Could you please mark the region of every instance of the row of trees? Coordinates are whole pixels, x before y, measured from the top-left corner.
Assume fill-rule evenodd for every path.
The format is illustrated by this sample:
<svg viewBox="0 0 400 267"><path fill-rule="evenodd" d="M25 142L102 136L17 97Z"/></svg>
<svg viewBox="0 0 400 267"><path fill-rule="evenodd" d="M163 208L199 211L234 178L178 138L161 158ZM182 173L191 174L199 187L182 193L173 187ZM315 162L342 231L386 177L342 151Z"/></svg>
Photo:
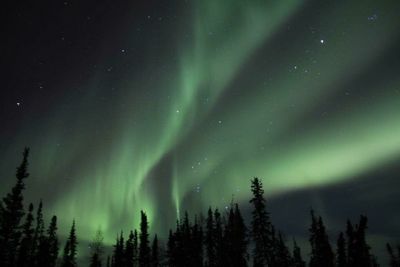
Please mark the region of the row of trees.
<svg viewBox="0 0 400 267"><path fill-rule="evenodd" d="M222 266L243 267L250 266L259 267L263 266L274 267L305 267L306 263L302 257L301 250L294 239L290 250L283 234L274 227L267 212L262 183L257 177L251 181L252 198L250 202L253 206L251 224L247 227L241 214L238 204L232 204L227 212L222 213L217 209L209 209L205 220L195 216L193 222L189 217L187 211L182 219L177 221L175 230L170 230L165 249L159 242L156 234L150 239L147 215L141 210L140 230L131 230L126 240L122 232L117 236L112 255L105 257L102 234L98 231L90 246L90 267L157 267L161 266L180 267L215 267ZM56 266L67 267L77 267L77 239L74 220L62 252L59 254L59 241L57 235L57 216L52 217L47 228L45 228L41 201L35 213L33 203L25 210L23 204L24 181L29 175L27 171L29 149L24 149L22 162L16 171L16 184L0 203L0 266L9 267L52 267ZM361 216L359 222L355 225L348 220L346 230L340 233L337 239L336 250L332 247L322 218L311 211L311 225L309 229L311 250L308 266L313 267L373 267L378 266L376 257L371 254L370 247L366 241L367 217ZM400 267L400 245L395 249L388 244L387 248L391 267Z"/></svg>

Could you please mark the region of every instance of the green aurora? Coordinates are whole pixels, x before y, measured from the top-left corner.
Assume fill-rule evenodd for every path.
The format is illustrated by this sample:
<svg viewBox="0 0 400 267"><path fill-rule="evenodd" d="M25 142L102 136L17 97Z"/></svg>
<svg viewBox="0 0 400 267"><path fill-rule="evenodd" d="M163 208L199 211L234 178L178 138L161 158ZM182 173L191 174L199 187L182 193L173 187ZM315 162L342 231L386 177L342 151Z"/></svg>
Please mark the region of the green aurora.
<svg viewBox="0 0 400 267"><path fill-rule="evenodd" d="M157 26L161 19L143 13L143 20L155 20L147 28L146 43L142 45L135 26L118 19L113 29L108 28L98 42L96 69L79 84L71 76L78 75L78 70L70 70L51 86L61 88L56 97L47 100L43 113L25 112L9 140L3 139L0 168L1 177L10 177L2 183L1 194L11 187L14 167L18 164L21 149L25 144L32 147L27 195L29 201L44 200L47 215L59 215L61 231L66 232L74 217L77 222L79 239L90 240L98 228L104 232L107 243L112 243L118 231L138 227L140 210L145 210L149 216L151 231L164 231L170 227L183 211L205 211L209 205L223 208L233 200L246 205L250 193L249 182L252 176L262 177L268 198L308 188L344 183L386 164L400 156L400 92L399 59L392 55L399 46L400 19L395 1L337 1L324 4L313 1L225 1L203 0L177 5L178 22ZM134 49L146 52L141 66L130 66L127 62L135 62ZM126 46L112 46L108 38L127 39ZM129 10L136 8L132 2L123 18L129 21ZM33 111L39 105L35 102L28 107ZM165 46L154 44L148 41L165 42ZM21 110L29 100L22 100Z"/></svg>

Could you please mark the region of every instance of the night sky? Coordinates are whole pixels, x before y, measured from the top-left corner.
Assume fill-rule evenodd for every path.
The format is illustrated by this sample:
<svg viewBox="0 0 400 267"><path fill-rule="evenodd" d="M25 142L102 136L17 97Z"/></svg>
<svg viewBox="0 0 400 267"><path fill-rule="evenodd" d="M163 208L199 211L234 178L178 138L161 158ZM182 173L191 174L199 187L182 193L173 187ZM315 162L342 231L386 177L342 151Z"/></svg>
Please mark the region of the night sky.
<svg viewBox="0 0 400 267"><path fill-rule="evenodd" d="M309 222L309 210L312 206L325 220L333 242L338 231L344 230L346 218L357 220L359 214L369 215L369 239L377 256L384 252L384 242L400 240L400 51L400 5L398 1L317 1L221 0L177 1L43 0L39 1L7 1L2 10L0 117L0 192L3 196L14 183L14 173L24 146L31 147L30 176L27 181L26 202L43 200L46 216L58 214L61 234L66 234L74 217L77 223L78 238L83 242L90 240L98 228L104 232L106 241L109 245L121 229L125 231L138 226L140 209L146 210L150 220L150 230L165 235L180 213L205 211L209 205L223 209L233 201L240 203L245 213L249 209L250 179L257 175L263 181L273 222L288 235L305 241Z"/></svg>

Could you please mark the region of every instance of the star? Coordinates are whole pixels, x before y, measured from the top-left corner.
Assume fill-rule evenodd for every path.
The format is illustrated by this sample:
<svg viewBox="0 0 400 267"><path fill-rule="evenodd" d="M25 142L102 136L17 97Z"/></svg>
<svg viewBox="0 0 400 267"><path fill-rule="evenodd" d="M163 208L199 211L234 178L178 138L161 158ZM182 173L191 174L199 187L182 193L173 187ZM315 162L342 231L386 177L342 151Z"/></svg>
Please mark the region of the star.
<svg viewBox="0 0 400 267"><path fill-rule="evenodd" d="M16 105L19 106L22 104L19 102L17 102Z"/></svg>
<svg viewBox="0 0 400 267"><path fill-rule="evenodd" d="M324 40L322 38L320 41L321 44L324 44Z"/></svg>

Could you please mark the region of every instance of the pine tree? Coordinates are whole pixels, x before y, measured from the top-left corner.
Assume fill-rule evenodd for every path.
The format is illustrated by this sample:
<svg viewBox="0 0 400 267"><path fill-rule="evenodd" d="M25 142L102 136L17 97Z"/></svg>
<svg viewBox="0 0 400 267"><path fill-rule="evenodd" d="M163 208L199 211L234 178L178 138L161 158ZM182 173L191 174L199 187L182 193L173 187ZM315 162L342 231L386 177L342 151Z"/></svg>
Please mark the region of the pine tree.
<svg viewBox="0 0 400 267"><path fill-rule="evenodd" d="M206 229L205 240L206 260L207 258L205 266L209 267L215 267L216 265L215 244L215 238L214 234L215 232L215 228L213 214L211 207L209 207L208 214L206 221Z"/></svg>
<svg viewBox="0 0 400 267"><path fill-rule="evenodd" d="M374 265L375 260L373 255L371 255L369 246L366 242L365 236L367 227L367 216L360 216L359 224L354 227L349 220L347 223L347 231L346 231L348 238L348 265L358 267L369 267Z"/></svg>
<svg viewBox="0 0 400 267"><path fill-rule="evenodd" d="M16 172L16 183L9 193L3 199L0 211L1 212L0 217L0 266L6 267L15 265L16 259L16 253L18 250L21 234L21 227L20 223L23 216L24 216L23 199L23 195L22 193L25 188L24 180L30 175L27 173L29 149L25 147L23 154L23 159Z"/></svg>
<svg viewBox="0 0 400 267"><path fill-rule="evenodd" d="M172 230L170 230L169 233L167 244L167 260L168 266L173 267L179 266L178 265L176 255L176 249L177 249L175 236Z"/></svg>
<svg viewBox="0 0 400 267"><path fill-rule="evenodd" d="M247 248L246 227L245 225L239 209L238 204L235 204L235 208L231 207L228 213L228 218L224 233L224 240L225 254L224 265L235 267L240 267L247 266L247 260L246 262L247 252Z"/></svg>
<svg viewBox="0 0 400 267"><path fill-rule="evenodd" d="M17 266L22 267L29 266L31 262L30 262L29 258L33 239L34 232L33 227L33 223L34 219L33 214L33 206L32 202L29 206L28 210L23 227L22 237L19 249L18 254Z"/></svg>
<svg viewBox="0 0 400 267"><path fill-rule="evenodd" d="M234 261L233 266L238 267L243 267L247 266L247 229L242 216L240 212L238 204L235 204L234 218L233 225L233 253Z"/></svg>
<svg viewBox="0 0 400 267"><path fill-rule="evenodd" d="M274 266L286 267L290 267L292 260L288 249L286 245L283 237L281 232L279 232L276 240L274 260Z"/></svg>
<svg viewBox="0 0 400 267"><path fill-rule="evenodd" d="M75 267L77 266L76 262L77 250L77 243L78 245L76 234L75 224L75 220L73 220L73 221L69 236L66 242L66 244L64 248L64 252L62 264L62 267Z"/></svg>
<svg viewBox="0 0 400 267"><path fill-rule="evenodd" d="M272 250L271 225L269 217L269 214L266 210L266 205L265 200L263 196L264 192L261 181L256 177L251 181L251 190L253 194L253 197L250 201L253 205L251 228L252 237L254 242L253 257L253 266L256 267L267 266L271 265L271 260L272 256L271 254Z"/></svg>
<svg viewBox="0 0 400 267"><path fill-rule="evenodd" d="M346 267L347 265L346 246L345 242L346 243L343 233L341 232L339 235L337 242L336 262L336 266L339 267Z"/></svg>
<svg viewBox="0 0 400 267"><path fill-rule="evenodd" d="M152 243L151 256L151 266L154 267L158 267L160 266L159 259L159 252L158 239L156 234L155 236Z"/></svg>
<svg viewBox="0 0 400 267"><path fill-rule="evenodd" d="M112 266L116 267L120 266L122 267L124 264L124 242L123 233L122 230L119 236L117 234L116 242L114 246L113 258L113 262Z"/></svg>
<svg viewBox="0 0 400 267"><path fill-rule="evenodd" d="M56 266L57 258L58 258L59 244L57 234L57 217L53 216L50 223L47 233L49 248L49 256L48 258L49 266Z"/></svg>
<svg viewBox="0 0 400 267"><path fill-rule="evenodd" d="M149 267L150 265L150 253L149 240L148 227L148 223L146 214L142 211L141 212L140 234L139 237L140 242L139 247L139 267Z"/></svg>
<svg viewBox="0 0 400 267"><path fill-rule="evenodd" d="M311 216L312 222L310 230L311 257L310 258L310 267L317 267L321 266L332 267L334 266L334 255L332 251L326 231L321 216L317 219L314 214L314 210L311 210Z"/></svg>
<svg viewBox="0 0 400 267"><path fill-rule="evenodd" d="M42 209L43 211L43 204L41 199L39 205L36 215L36 226L34 234L32 246L31 251L31 256L33 260L33 264L31 265L40 267L44 262L44 258L43 258L46 254L47 246L44 234L44 225L43 214Z"/></svg>
<svg viewBox="0 0 400 267"><path fill-rule="evenodd" d="M195 216L195 220L193 225L191 229L191 247L190 245L191 251L191 266L194 267L202 267L203 265L203 231L198 221L197 216Z"/></svg>
<svg viewBox="0 0 400 267"><path fill-rule="evenodd" d="M395 251L394 253L393 249L389 243L387 243L386 246L390 259L389 257L390 263L389 261L390 267L400 267L400 246L398 247L399 253L398 251L398 255L395 255Z"/></svg>
<svg viewBox="0 0 400 267"><path fill-rule="evenodd" d="M139 250L138 233L136 229L134 230L133 243L133 258L134 266L138 266L139 258Z"/></svg>
<svg viewBox="0 0 400 267"><path fill-rule="evenodd" d="M111 267L111 260L109 254L107 257L106 267Z"/></svg>
<svg viewBox="0 0 400 267"><path fill-rule="evenodd" d="M90 259L90 267L101 267L102 265L102 257L104 248L103 247L103 242L104 238L102 233L99 229L96 233L94 238L90 245L91 254Z"/></svg>
<svg viewBox="0 0 400 267"><path fill-rule="evenodd" d="M56 232L57 230L57 217L53 216L46 234L47 235L43 235L43 233L39 239L37 250L35 257L36 257L36 263L35 261L36 266L41 267L55 267L58 255L58 240Z"/></svg>
<svg viewBox="0 0 400 267"><path fill-rule="evenodd" d="M301 250L299 246L297 244L294 238L293 240L293 255L292 266L295 267L304 267L306 266L305 262L302 258L301 254Z"/></svg>
<svg viewBox="0 0 400 267"><path fill-rule="evenodd" d="M225 258L225 247L223 237L222 219L220 213L217 208L214 212L215 226L214 232L215 252L216 262L216 266L223 266L225 261L224 256Z"/></svg>
<svg viewBox="0 0 400 267"><path fill-rule="evenodd" d="M134 249L134 236L135 238L133 231L130 231L130 233L125 245L125 253L124 257L125 259L125 266L128 267L133 267L134 265L134 258L135 254Z"/></svg>

